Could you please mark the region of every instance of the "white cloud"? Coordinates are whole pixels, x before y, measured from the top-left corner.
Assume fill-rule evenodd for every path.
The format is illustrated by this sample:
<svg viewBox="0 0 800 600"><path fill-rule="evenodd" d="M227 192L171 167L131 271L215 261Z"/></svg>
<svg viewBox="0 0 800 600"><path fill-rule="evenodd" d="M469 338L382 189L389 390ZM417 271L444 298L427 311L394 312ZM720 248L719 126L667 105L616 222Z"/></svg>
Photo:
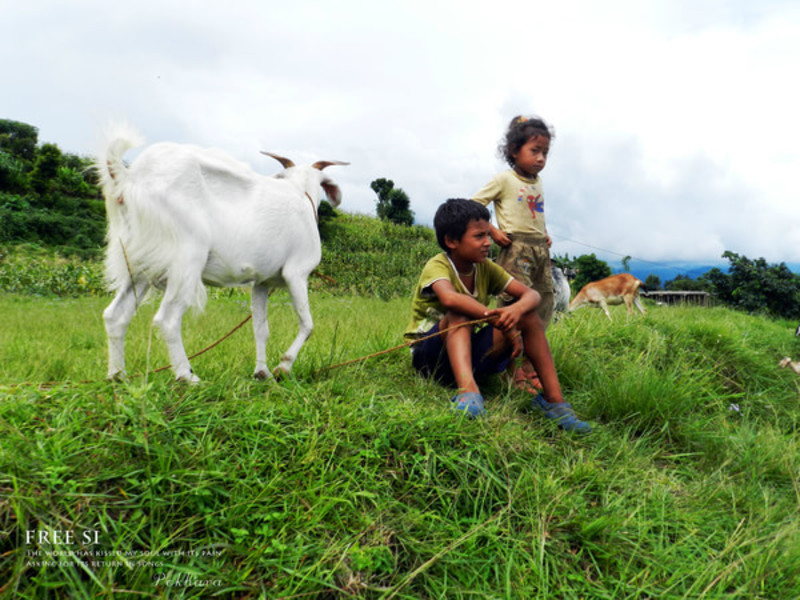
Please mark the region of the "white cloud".
<svg viewBox="0 0 800 600"><path fill-rule="evenodd" d="M795 207L794 178L800 170L798 95L793 80L800 64L800 7L794 2L623 0L600 3L584 0L475 3L400 1L369 3L356 0L279 3L240 0L199 6L168 0L113 5L83 0L74 2L6 3L0 53L12 58L4 72L11 84L0 99L0 117L21 120L40 128L40 141L56 142L66 152L93 153L97 130L110 117L124 117L140 127L150 141L173 140L222 147L266 173L276 168L256 152L265 148L302 160L324 158L351 161L334 174L344 190L343 208L361 213L375 210L370 181L386 176L408 192L419 221L429 223L437 205L449 196L469 196L503 166L494 149L514 113L539 113L555 126L557 136L544 177L549 225L553 236L645 259L717 260L724 249L774 261L800 261L800 209ZM583 253L587 247L564 243L571 254Z"/></svg>

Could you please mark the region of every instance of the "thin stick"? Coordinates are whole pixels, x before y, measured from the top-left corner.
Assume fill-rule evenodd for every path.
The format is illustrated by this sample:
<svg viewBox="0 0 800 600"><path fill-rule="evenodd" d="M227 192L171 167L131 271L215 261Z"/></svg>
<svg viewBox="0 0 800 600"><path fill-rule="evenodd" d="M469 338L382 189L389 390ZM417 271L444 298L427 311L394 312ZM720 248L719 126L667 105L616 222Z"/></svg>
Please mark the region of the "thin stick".
<svg viewBox="0 0 800 600"><path fill-rule="evenodd" d="M316 373L327 370L332 370L341 367L346 366L372 358L393 352L397 350L409 347L431 338L440 336L452 330L467 326L471 326L485 322L497 317L494 316L486 317L454 325L438 332L417 338L413 340L397 346L390 348L365 356L343 362L320 369Z"/></svg>
<svg viewBox="0 0 800 600"><path fill-rule="evenodd" d="M137 309L138 309L139 305L138 293L137 293L135 280L132 271L125 246L121 238L119 240L120 244L126 264L127 270L128 271L133 291Z"/></svg>
<svg viewBox="0 0 800 600"><path fill-rule="evenodd" d="M190 360L210 350L222 342L247 323L252 318L252 314L248 314L248 316L226 334L205 348L195 353L187 358ZM171 365L167 365L151 371L154 373L160 372L171 368Z"/></svg>

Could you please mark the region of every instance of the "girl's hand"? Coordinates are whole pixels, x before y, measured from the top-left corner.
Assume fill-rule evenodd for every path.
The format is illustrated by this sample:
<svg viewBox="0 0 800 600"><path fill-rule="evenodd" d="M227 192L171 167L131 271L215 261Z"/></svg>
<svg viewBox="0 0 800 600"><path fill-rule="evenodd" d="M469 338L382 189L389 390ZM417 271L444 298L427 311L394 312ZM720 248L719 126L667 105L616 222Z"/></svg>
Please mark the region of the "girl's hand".
<svg viewBox="0 0 800 600"><path fill-rule="evenodd" d="M502 247L506 247L511 244L511 240L506 233L494 227L490 230L490 234L492 238L498 245Z"/></svg>

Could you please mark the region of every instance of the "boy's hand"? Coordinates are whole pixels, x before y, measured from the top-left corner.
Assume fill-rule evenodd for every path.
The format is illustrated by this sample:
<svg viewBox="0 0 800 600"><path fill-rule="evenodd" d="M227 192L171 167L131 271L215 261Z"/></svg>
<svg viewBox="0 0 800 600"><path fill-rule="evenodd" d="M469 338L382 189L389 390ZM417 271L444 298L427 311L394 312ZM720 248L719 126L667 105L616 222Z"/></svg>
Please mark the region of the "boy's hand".
<svg viewBox="0 0 800 600"><path fill-rule="evenodd" d="M488 317L497 317L491 321L493 326L505 333L515 329L521 317L520 311L516 303L511 305L500 308L490 310L484 314Z"/></svg>
<svg viewBox="0 0 800 600"><path fill-rule="evenodd" d="M512 349L510 358L512 360L521 355L523 349L522 342L522 334L518 329L514 328L503 333L504 336L510 345Z"/></svg>

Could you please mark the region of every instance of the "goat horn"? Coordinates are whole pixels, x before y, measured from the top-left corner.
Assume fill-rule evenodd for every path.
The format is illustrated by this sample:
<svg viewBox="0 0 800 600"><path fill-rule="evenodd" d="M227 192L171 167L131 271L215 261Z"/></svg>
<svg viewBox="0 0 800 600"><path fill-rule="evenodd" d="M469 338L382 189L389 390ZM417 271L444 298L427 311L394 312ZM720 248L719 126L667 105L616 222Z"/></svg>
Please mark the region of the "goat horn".
<svg viewBox="0 0 800 600"><path fill-rule="evenodd" d="M283 167L287 169L296 165L290 159L271 153L265 151L261 151L262 154L269 156L280 162Z"/></svg>
<svg viewBox="0 0 800 600"><path fill-rule="evenodd" d="M349 162L335 161L318 161L313 164L312 167L321 170L329 166L340 166L349 165Z"/></svg>

